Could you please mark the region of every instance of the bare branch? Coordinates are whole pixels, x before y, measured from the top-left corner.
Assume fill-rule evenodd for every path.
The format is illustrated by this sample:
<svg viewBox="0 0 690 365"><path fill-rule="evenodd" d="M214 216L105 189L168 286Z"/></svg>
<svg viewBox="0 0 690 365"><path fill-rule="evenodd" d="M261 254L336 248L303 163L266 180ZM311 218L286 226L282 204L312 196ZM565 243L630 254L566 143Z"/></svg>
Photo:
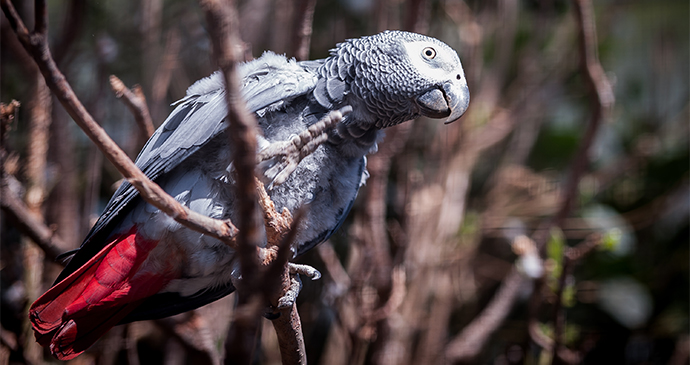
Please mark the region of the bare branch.
<svg viewBox="0 0 690 365"><path fill-rule="evenodd" d="M234 2L226 2L219 0L199 0L200 4L205 13L208 25L216 62L223 72L226 89L226 96L228 107L228 119L230 123L228 130L228 134L231 139L231 144L234 148L234 158L233 163L236 171L238 196L242 197L238 203L239 228L242 233L238 239L238 252L241 258L244 281L250 281L246 276L255 271L256 259L255 250L260 240L256 214L257 194L253 170L256 163L256 144L257 124L252 115L248 112L244 102L239 93L240 86L236 70L237 62L241 60L237 27L237 16Z"/></svg>
<svg viewBox="0 0 690 365"><path fill-rule="evenodd" d="M567 282L567 278L571 276L576 262L594 250L602 241L602 237L600 233L596 233L591 235L581 243L574 247L567 247L564 252L563 256L561 273L558 282L558 286L556 292L556 297L554 305L554 339L552 349L556 349L559 352L566 347L563 344L564 340L565 322L565 313L563 307L563 297ZM553 357L552 364L567 363L575 363L569 360L575 359L576 361L580 356L560 356L556 353Z"/></svg>
<svg viewBox="0 0 690 365"><path fill-rule="evenodd" d="M527 279L514 266L502 283L497 292L483 311L448 344L445 355L451 361L466 361L472 359L477 356L482 349L488 338L503 321L507 316L520 289Z"/></svg>
<svg viewBox="0 0 690 365"><path fill-rule="evenodd" d="M198 363L216 364L219 363L219 354L207 330L207 324L203 317L198 314L196 310L187 314L187 317L180 321L175 318L164 318L153 321L158 327L164 330L181 343L184 348L197 358Z"/></svg>
<svg viewBox="0 0 690 365"><path fill-rule="evenodd" d="M579 35L581 66L583 72L586 76L591 89L590 96L592 107L591 116L578 150L571 164L571 173L566 185L561 207L552 224L560 226L565 219L569 215L577 193L580 179L590 162L589 151L604 117L613 105L614 101L613 91L609 82L598 59L596 50L598 46L596 38L596 31L594 18L593 7L590 0L573 0L579 31ZM562 296L565 285L565 278L569 275L570 265L572 261L568 255L564 253L563 266L554 308L554 349L559 349L563 341L563 333L565 326L565 314L562 307ZM554 356L551 364L558 364L564 359ZM587 252L592 248L582 249Z"/></svg>
<svg viewBox="0 0 690 365"><path fill-rule="evenodd" d="M6 16L9 21L12 28L20 39L22 39L22 43L27 39L29 35L29 31L21 20L19 15L14 7L9 0L3 0L1 4L2 9Z"/></svg>
<svg viewBox="0 0 690 365"><path fill-rule="evenodd" d="M156 70L152 85L151 95L154 103L158 103L164 98L169 86L172 74L178 62L178 55L181 45L180 33L174 28L167 32L165 49L162 57L160 66Z"/></svg>
<svg viewBox="0 0 690 365"><path fill-rule="evenodd" d="M272 321L278 339L282 362L284 364L307 364L304 336L303 337L301 320L297 311L296 303L294 303L288 308L279 308L280 316ZM290 230L285 237L281 244L276 258L264 273L262 281L265 289L265 296L270 299L273 304L277 303L280 295L283 295L292 283L288 269L287 264L292 252L290 248L296 236L298 226L304 217L306 209L301 207L296 213Z"/></svg>
<svg viewBox="0 0 690 365"><path fill-rule="evenodd" d="M317 0L298 0L299 2L295 15L295 19L293 23L294 30L293 37L293 55L298 60L307 60L309 57L309 51L312 32L312 25L316 1Z"/></svg>
<svg viewBox="0 0 690 365"><path fill-rule="evenodd" d="M69 246L53 233L54 232L32 214L27 206L8 188L6 179L3 179L0 185L2 199L0 199L2 209L15 224L18 229L36 243L36 245L42 249L47 259L55 261L60 252L59 247L67 247Z"/></svg>
<svg viewBox="0 0 690 365"><path fill-rule="evenodd" d="M132 90L128 89L124 83L115 75L111 75L109 80L112 89L115 93L115 96L123 101L133 114L138 125L144 135L148 138L154 133L153 123L149 112L143 92L139 85L135 85Z"/></svg>
<svg viewBox="0 0 690 365"><path fill-rule="evenodd" d="M11 123L15 118L16 112L17 114L18 108L22 105L16 100L11 100L10 104L0 103L0 122L2 123L1 127L4 134L4 130L9 127L9 123Z"/></svg>
<svg viewBox="0 0 690 365"><path fill-rule="evenodd" d="M200 5L205 14L212 44L215 61L222 71L226 88L226 100L228 108L228 134L234 157L233 162L236 172L236 189L239 199L237 203L238 225L241 233L237 238L237 255L239 259L242 278L238 284L238 301L235 321L229 332L225 342L226 356L225 363L250 363L260 327L257 319L264 296L257 291L259 280L265 278L260 275L256 252L260 240L259 229L260 222L257 216L257 189L254 176L257 143L256 138L258 127L253 115L249 113L239 92L240 84L236 69L241 57L237 14L234 1L210 0L199 0Z"/></svg>
<svg viewBox="0 0 690 365"><path fill-rule="evenodd" d="M592 106L591 115L578 149L572 161L570 175L565 186L561 208L555 218L554 225L560 226L572 209L573 202L577 194L579 182L590 161L589 151L603 119L613 106L615 100L611 85L598 59L595 22L591 0L573 0L579 31L579 43L581 63L581 68L591 89L590 97Z"/></svg>
<svg viewBox="0 0 690 365"><path fill-rule="evenodd" d="M5 14L9 18L22 44L39 66L48 86L69 114L88 136L99 148L124 177L137 189L144 200L158 208L180 223L189 228L217 238L232 247L236 247L234 239L237 233L237 228L228 220L221 221L204 216L189 209L178 202L139 170L134 163L107 134L103 128L97 123L80 102L64 76L57 67L50 53L46 34L23 34L26 28L9 0L2 0L2 8Z"/></svg>

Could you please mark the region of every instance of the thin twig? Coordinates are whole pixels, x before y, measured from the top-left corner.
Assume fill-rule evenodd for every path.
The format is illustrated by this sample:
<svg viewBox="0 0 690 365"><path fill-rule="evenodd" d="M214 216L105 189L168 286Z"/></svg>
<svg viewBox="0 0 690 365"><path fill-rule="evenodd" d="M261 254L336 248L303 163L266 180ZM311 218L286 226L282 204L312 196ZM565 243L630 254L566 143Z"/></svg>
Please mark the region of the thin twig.
<svg viewBox="0 0 690 365"><path fill-rule="evenodd" d="M581 259L589 254L601 243L602 237L598 232L589 236L582 242L574 247L567 247L564 251L561 272L558 282L554 306L554 338L552 348L557 350L552 359L552 364L569 363L573 363L581 356L574 354L578 356L561 356L560 353L567 354L571 354L571 351L560 351L565 348L564 342L565 320L565 312L563 306L563 297L567 282L567 278L572 275L575 264Z"/></svg>
<svg viewBox="0 0 690 365"><path fill-rule="evenodd" d="M115 92L115 96L123 101L133 114L137 123L143 135L145 135L147 139L151 137L154 132L154 127L146 102L143 92L139 85L135 85L132 90L128 89L126 85L115 75L111 75L109 79L112 90Z"/></svg>
<svg viewBox="0 0 690 365"><path fill-rule="evenodd" d="M615 100L611 85L598 59L596 33L593 10L591 0L573 0L579 31L579 41L581 69L590 88L591 110L591 116L578 149L571 163L571 169L569 178L565 185L561 207L555 218L554 225L559 226L570 212L578 190L579 182L590 161L589 151L603 119L612 107Z"/></svg>
<svg viewBox="0 0 690 365"><path fill-rule="evenodd" d="M590 162L589 150L604 118L613 105L614 99L612 88L598 59L596 32L593 7L590 0L573 0L579 32L579 43L581 68L591 89L590 95L591 103L591 116L578 150L571 164L571 170L569 179L566 184L561 207L554 220L554 225L560 226L572 209L578 189L580 179ZM566 267L571 261L564 251L563 267L559 281L559 287L554 308L554 349L559 349L563 342L565 323L565 314L562 307L562 293L564 289L566 275L570 275ZM553 356L552 364L559 364L564 360L557 356Z"/></svg>
<svg viewBox="0 0 690 365"><path fill-rule="evenodd" d="M48 45L47 35L43 33L29 32L9 0L2 0L2 8L23 46L36 62L44 77L48 86L69 114L120 172L139 192L142 198L185 226L196 231L209 235L222 241L232 247L236 248L234 238L237 234L237 228L228 220L216 220L190 210L178 202L139 170L134 163L107 134L103 128L96 122L76 96L70 85L60 71L52 58Z"/></svg>

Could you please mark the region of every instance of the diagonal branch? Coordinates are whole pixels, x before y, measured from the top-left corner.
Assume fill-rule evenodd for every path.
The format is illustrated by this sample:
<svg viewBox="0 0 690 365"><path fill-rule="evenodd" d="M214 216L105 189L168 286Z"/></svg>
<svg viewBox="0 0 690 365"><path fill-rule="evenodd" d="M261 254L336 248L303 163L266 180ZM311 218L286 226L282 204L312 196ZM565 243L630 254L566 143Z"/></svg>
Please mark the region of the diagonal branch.
<svg viewBox="0 0 690 365"><path fill-rule="evenodd" d="M449 343L446 348L446 358L453 362L462 361L466 361L474 358L478 355L489 338L508 315L519 292L523 284L527 279L520 273L516 267L513 267L509 274L506 276L498 290L485 309Z"/></svg>
<svg viewBox="0 0 690 365"><path fill-rule="evenodd" d="M69 247L61 239L54 234L54 232L32 214L27 206L8 188L5 178L0 183L0 195L3 199L0 199L0 205L3 211L15 224L18 229L36 243L36 245L42 249L47 259L55 262L61 251L58 247Z"/></svg>
<svg viewBox="0 0 690 365"><path fill-rule="evenodd" d="M216 220L195 212L182 205L146 176L110 137L88 112L78 99L67 80L57 67L49 50L46 29L41 33L33 32L29 34L26 27L9 0L2 0L2 9L11 24L21 43L37 64L46 81L47 85L69 114L86 134L99 148L124 177L137 189L144 200L158 208L180 223L189 228L217 238L232 247L236 247L234 238L237 234L237 228L228 220ZM37 16L42 13L41 20L36 22L37 26L46 24L44 7L44 2L37 0L36 9L38 9Z"/></svg>
<svg viewBox="0 0 690 365"><path fill-rule="evenodd" d="M136 121L146 139L150 138L154 132L153 124L146 102L143 92L139 85L135 85L131 91L116 75L111 75L109 79L111 87L114 92L116 97L121 99L134 115Z"/></svg>

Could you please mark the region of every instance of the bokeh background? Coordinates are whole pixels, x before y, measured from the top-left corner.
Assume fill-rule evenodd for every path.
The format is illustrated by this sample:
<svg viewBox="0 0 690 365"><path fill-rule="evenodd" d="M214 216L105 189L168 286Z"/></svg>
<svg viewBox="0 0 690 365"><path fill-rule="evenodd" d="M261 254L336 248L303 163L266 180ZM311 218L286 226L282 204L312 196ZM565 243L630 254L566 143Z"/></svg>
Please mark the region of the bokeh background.
<svg viewBox="0 0 690 365"><path fill-rule="evenodd" d="M586 133L597 112L597 97L581 64L579 6L589 1L539 0L411 0L237 0L245 58L250 59L269 49L302 59L324 58L337 42L387 29L405 29L437 37L459 51L473 95L469 111L459 122L446 126L437 121L421 119L392 128L369 164L371 175L345 225L329 241L297 260L317 267L325 277L305 284L298 301L309 362L316 364L542 364L555 363L615 364L687 364L690 350L689 321L689 80L690 9L687 0L593 0L594 47L603 72L597 80L611 87L590 145ZM196 2L176 0L110 1L48 1L50 46L59 66L89 110L114 139L134 158L146 139L131 114L110 89L108 78L113 73L130 86L140 83L157 126L190 84L214 71L204 18ZM17 99L22 105L3 138L3 191L23 200L31 212L55 232L65 251L77 247L121 179L48 91L39 74L2 15L0 102ZM71 364L179 364L218 361L232 316L233 295L198 310L166 320L118 326ZM0 268L1 301L0 364L55 362L35 344L27 326L26 309L52 282L61 268L32 243L3 205ZM276 339L269 321L265 321L255 363L280 364ZM30 1L13 2L31 28L33 7ZM573 173L582 178L572 186Z"/></svg>

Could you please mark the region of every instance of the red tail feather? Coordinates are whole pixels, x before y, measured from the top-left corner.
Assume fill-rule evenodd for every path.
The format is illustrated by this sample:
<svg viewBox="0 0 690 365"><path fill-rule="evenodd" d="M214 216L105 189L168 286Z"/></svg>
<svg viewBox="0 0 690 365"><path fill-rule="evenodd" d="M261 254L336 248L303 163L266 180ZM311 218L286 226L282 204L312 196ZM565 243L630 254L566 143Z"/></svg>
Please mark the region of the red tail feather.
<svg viewBox="0 0 690 365"><path fill-rule="evenodd" d="M76 357L92 345L95 341L137 307L142 300L156 293L170 281L171 277L162 273L142 273L138 272L141 265L158 242L144 239L137 235L136 229L132 227L130 231L117 237L83 266L50 289L33 303L29 313L37 341L44 347L49 346L51 353L59 359L66 360Z"/></svg>

